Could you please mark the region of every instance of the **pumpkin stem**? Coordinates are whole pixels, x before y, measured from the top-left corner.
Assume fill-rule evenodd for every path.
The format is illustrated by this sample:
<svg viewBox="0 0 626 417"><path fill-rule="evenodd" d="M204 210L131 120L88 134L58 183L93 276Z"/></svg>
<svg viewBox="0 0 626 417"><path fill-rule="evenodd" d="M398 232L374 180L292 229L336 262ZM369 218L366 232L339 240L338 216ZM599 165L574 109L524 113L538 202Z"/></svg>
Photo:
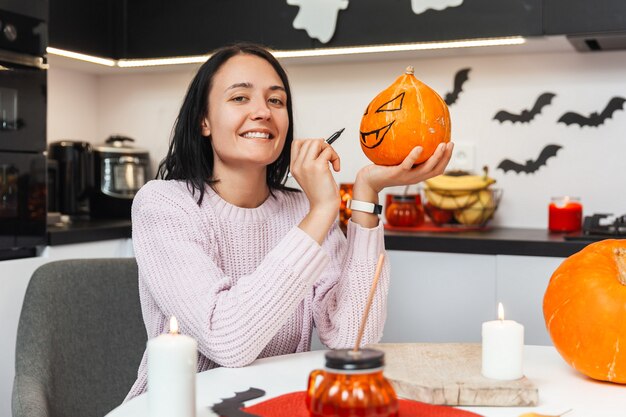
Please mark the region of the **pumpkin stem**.
<svg viewBox="0 0 626 417"><path fill-rule="evenodd" d="M626 248L615 248L614 253L618 269L618 278L622 285L626 285Z"/></svg>
<svg viewBox="0 0 626 417"><path fill-rule="evenodd" d="M409 74L413 75L414 73L414 67L410 65L406 67L405 74Z"/></svg>

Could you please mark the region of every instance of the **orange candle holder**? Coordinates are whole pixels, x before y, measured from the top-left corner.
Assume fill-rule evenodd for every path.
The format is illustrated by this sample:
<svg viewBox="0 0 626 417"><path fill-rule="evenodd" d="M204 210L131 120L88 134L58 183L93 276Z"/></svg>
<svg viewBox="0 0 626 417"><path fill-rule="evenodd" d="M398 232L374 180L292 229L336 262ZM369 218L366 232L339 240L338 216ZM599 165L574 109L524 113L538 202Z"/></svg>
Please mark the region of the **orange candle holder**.
<svg viewBox="0 0 626 417"><path fill-rule="evenodd" d="M422 204L420 195L409 194L403 195L392 195L388 194L385 215L388 224L392 226L401 227L416 227L421 226L424 222L424 208Z"/></svg>
<svg viewBox="0 0 626 417"><path fill-rule="evenodd" d="M347 207L347 201L352 199L353 193L353 183L341 183L339 188L341 203L340 201L339 218L340 223L343 227L347 227L348 222L351 217L352 210Z"/></svg>
<svg viewBox="0 0 626 417"><path fill-rule="evenodd" d="M346 349L330 351L325 354L325 368L313 370L309 376L306 399L306 404L310 417L340 417L349 416L372 417L398 417L399 405L395 391L389 382L383 375L384 352L372 349L363 349L356 352Z"/></svg>
<svg viewBox="0 0 626 417"><path fill-rule="evenodd" d="M582 226L582 205L579 198L575 197L564 196L562 197L552 197L549 206L549 216L548 227L551 232L572 232L581 230Z"/></svg>

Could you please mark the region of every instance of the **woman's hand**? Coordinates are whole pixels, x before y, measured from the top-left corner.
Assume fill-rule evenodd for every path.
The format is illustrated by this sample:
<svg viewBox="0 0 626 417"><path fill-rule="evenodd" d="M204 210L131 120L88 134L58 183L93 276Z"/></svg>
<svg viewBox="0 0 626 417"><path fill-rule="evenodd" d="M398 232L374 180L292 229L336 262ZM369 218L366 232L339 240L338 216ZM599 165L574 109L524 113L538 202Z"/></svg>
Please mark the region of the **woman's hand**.
<svg viewBox="0 0 626 417"><path fill-rule="evenodd" d="M310 212L298 226L321 244L325 238L339 211L340 201L339 188L330 170L329 163L337 173L340 169L340 158L333 148L322 139L309 139L305 140L296 140L292 143L290 171L306 195L310 203Z"/></svg>
<svg viewBox="0 0 626 417"><path fill-rule="evenodd" d="M415 162L422 151L422 147L415 147L401 164L394 166L381 166L372 164L363 168L358 172L353 189L353 199L378 204L378 195L384 188L392 186L409 185L420 182L443 173L451 157L453 148L453 143L442 143L436 149L432 156L421 164L414 166ZM364 227L372 228L378 224L378 216L356 211L352 211L352 221Z"/></svg>
<svg viewBox="0 0 626 417"><path fill-rule="evenodd" d="M355 183L361 183L369 188L377 194L385 188L392 186L412 185L443 173L452 156L453 143L443 143L438 146L432 156L421 164L414 166L415 162L418 158L422 151L422 147L415 147L404 160L403 162L395 166L387 166L369 165L360 170L357 176Z"/></svg>

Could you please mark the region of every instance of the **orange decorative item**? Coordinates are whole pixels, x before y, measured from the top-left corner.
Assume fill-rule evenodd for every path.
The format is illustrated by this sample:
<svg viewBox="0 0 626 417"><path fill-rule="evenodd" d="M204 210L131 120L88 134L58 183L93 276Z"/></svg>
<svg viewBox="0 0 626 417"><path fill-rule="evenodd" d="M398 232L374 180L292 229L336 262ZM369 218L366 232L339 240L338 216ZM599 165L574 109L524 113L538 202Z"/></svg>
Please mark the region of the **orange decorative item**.
<svg viewBox="0 0 626 417"><path fill-rule="evenodd" d="M443 99L432 89L414 77L414 67L408 66L404 75L400 76L392 85L377 95L367 107L361 121L360 130L360 141L363 152L374 163L378 165L396 165L402 162L414 147L422 145L423 151L415 164L423 162L433 154L439 143L450 141L451 125L448 107Z"/></svg>
<svg viewBox="0 0 626 417"><path fill-rule="evenodd" d="M543 311L547 329L557 350L568 364L580 372L594 379L626 384L626 328L624 320L626 316L626 240L608 239L589 245L563 262L552 275L543 300Z"/></svg>
<svg viewBox="0 0 626 417"><path fill-rule="evenodd" d="M392 195L390 204L386 207L385 216L388 224L392 226L401 227L416 227L422 225L424 222L424 209L421 203L421 197L418 195Z"/></svg>
<svg viewBox="0 0 626 417"><path fill-rule="evenodd" d="M340 223L343 227L347 227L348 222L351 217L352 210L347 207L347 202L352 198L353 192L353 183L340 183L340 197L341 199L340 204L340 208L339 217Z"/></svg>
<svg viewBox="0 0 626 417"><path fill-rule="evenodd" d="M307 408L311 417L338 417L348 416L371 417L397 417L399 407L395 392L391 385L383 376L384 352L372 349L362 349L355 352L348 349L330 351L325 354L326 366L324 370L315 370L310 373L306 401Z"/></svg>

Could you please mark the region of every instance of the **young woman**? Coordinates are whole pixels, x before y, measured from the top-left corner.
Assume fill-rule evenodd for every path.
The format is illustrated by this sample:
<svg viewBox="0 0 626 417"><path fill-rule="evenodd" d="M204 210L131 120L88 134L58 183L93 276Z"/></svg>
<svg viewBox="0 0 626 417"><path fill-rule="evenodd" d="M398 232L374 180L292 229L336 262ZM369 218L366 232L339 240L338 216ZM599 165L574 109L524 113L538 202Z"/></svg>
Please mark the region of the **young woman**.
<svg viewBox="0 0 626 417"><path fill-rule="evenodd" d="M336 221L340 201L338 187L330 170L340 170L340 157L323 139L293 140L292 100L287 75L275 58L263 48L245 44L219 49L199 70L189 88L178 117L167 156L158 168L161 179L147 183L135 197L132 213L134 247L139 270L141 304L149 339L167 331L170 316L177 317L181 332L198 340L198 372L219 366L240 367L260 358L309 350L314 326L322 342L329 348L353 347L379 255L384 251L383 227L375 213L354 210L345 237ZM430 159L415 168L413 164L422 149L416 147L401 165L392 167L366 166L357 173L353 190L354 200L377 204L379 191L388 186L412 184L442 173L451 156L452 145L441 145ZM385 263L361 344L378 342L383 332L390 267ZM146 354L127 400L145 391L147 380ZM294 190L285 186L289 169L303 191Z"/></svg>

